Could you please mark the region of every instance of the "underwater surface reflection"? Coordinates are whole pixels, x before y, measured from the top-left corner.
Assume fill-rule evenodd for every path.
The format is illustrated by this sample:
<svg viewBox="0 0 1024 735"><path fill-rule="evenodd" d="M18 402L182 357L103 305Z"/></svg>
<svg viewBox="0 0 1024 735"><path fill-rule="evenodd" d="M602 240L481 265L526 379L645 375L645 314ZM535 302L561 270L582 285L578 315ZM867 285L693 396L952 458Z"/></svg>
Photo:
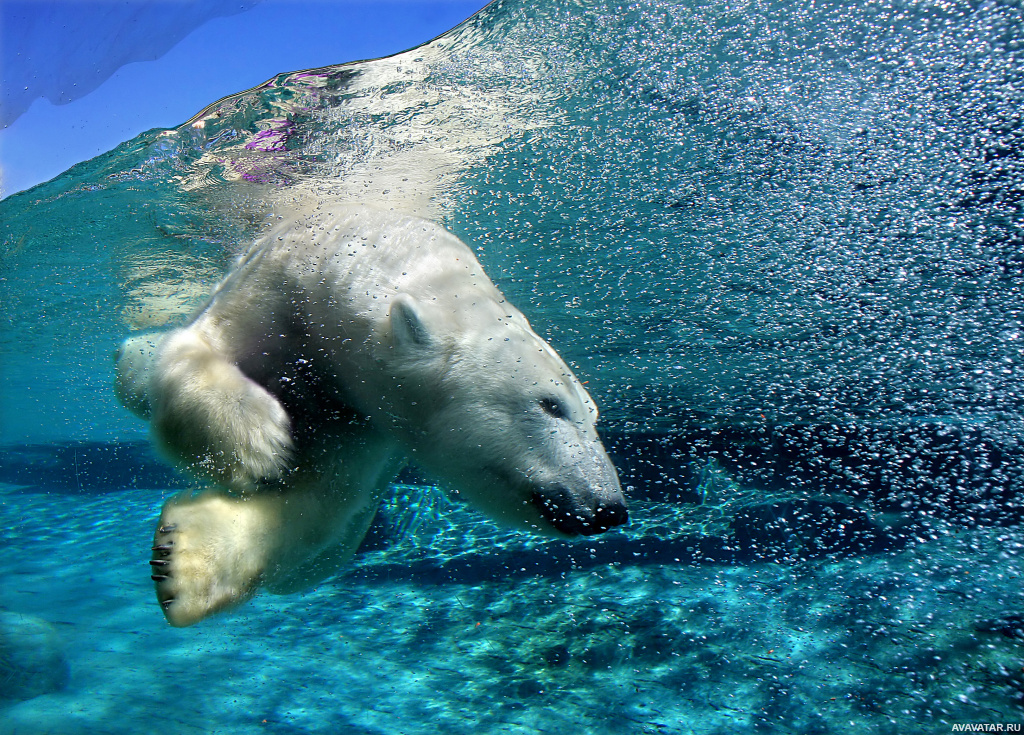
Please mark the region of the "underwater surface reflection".
<svg viewBox="0 0 1024 735"><path fill-rule="evenodd" d="M496 2L446 36L397 57L279 75L258 88L215 103L178 128L151 131L38 187L0 202L3 373L0 377L0 512L5 533L0 628L0 729L5 732L217 732L609 732L949 732L954 725L1024 721L1024 599L1021 558L1024 199L1024 10L1011 2L679 3L643 0L633 3ZM144 429L113 398L111 352L126 332L179 324L204 298L232 258L271 221L302 199L329 196L384 203L439 221L473 246L489 275L573 366L602 410L601 430L632 501L630 526L578 543L544 540L497 528L406 473L349 570L305 595L259 598L234 614L184 631L165 627L144 568L152 525L164 496L190 485L152 455Z"/></svg>

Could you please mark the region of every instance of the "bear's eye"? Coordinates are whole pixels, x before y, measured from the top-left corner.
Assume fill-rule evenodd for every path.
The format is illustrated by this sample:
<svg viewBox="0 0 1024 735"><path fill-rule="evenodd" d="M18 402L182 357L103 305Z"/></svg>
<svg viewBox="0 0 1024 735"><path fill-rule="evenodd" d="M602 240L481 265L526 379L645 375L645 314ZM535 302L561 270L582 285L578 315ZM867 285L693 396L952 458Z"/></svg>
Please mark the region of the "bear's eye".
<svg viewBox="0 0 1024 735"><path fill-rule="evenodd" d="M565 407L558 399L550 397L540 398L538 402L543 411L553 418L560 419L564 419L568 418L568 412Z"/></svg>

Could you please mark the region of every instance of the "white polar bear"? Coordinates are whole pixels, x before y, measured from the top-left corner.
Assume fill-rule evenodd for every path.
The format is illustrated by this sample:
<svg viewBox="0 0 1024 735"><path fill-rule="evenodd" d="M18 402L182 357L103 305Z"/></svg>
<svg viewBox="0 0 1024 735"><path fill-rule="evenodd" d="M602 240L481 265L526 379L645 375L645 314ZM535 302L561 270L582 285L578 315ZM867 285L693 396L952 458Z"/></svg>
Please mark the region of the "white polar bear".
<svg viewBox="0 0 1024 735"><path fill-rule="evenodd" d="M179 465L218 487L170 499L164 506L155 537L152 562L158 599L172 625L188 625L249 598L262 586L276 593L303 589L337 570L361 542L384 490L408 459L437 476L456 496L503 522L554 535L595 534L626 522L627 512L617 475L595 431L597 408L570 369L488 279L471 250L452 234L428 220L360 205L322 203L310 214L282 221L248 250L190 323L178 330L129 337L118 350L116 390L123 404L150 422L157 446Z"/></svg>

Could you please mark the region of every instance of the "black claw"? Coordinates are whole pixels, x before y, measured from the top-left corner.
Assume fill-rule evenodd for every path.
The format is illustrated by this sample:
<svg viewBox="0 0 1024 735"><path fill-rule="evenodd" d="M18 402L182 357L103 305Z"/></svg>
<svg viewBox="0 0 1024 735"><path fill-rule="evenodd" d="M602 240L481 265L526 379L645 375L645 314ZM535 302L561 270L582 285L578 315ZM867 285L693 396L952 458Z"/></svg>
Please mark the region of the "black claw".
<svg viewBox="0 0 1024 735"><path fill-rule="evenodd" d="M156 551L168 551L172 548L173 544L171 541L166 544L156 545L151 547L151 550Z"/></svg>
<svg viewBox="0 0 1024 735"><path fill-rule="evenodd" d="M174 601L174 598L170 598L165 600L160 603L163 608L165 609L169 607Z"/></svg>
<svg viewBox="0 0 1024 735"><path fill-rule="evenodd" d="M157 575L155 574L150 576L153 581L159 582L163 581L169 578L169 575Z"/></svg>
<svg viewBox="0 0 1024 735"><path fill-rule="evenodd" d="M148 561L151 566L167 566L170 562L166 560L156 559Z"/></svg>
<svg viewBox="0 0 1024 735"><path fill-rule="evenodd" d="M172 524L164 526L158 528L158 533L170 533L176 530L177 527L176 524Z"/></svg>

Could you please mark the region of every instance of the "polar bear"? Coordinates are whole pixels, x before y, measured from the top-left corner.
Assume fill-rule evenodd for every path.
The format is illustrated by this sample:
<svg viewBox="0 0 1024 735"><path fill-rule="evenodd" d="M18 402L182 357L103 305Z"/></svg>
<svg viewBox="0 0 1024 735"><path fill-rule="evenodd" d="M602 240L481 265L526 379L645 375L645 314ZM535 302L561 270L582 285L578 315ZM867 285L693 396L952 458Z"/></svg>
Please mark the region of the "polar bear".
<svg viewBox="0 0 1024 735"><path fill-rule="evenodd" d="M322 202L306 213L283 219L251 246L188 325L172 331L131 336L117 350L116 391L123 405L150 422L155 443L176 465L214 484L209 489L172 498L164 505L155 536L151 561L157 596L171 625L188 625L247 600L261 587L280 593L300 590L331 574L352 555L365 534L387 485L408 460L433 474L455 496L503 523L555 536L593 535L627 522L627 510L616 472L596 432L597 408L573 372L488 279L469 247L432 221L364 205Z"/></svg>

